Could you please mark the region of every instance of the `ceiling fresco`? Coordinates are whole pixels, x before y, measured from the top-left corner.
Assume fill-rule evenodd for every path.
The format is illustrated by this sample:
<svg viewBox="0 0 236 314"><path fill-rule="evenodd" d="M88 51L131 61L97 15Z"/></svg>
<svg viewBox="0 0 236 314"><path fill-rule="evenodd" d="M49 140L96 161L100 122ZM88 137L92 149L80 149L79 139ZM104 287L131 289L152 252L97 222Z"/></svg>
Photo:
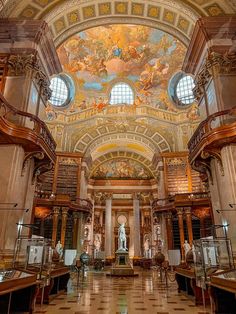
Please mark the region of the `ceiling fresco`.
<svg viewBox="0 0 236 314"><path fill-rule="evenodd" d="M92 106L102 109L109 104L109 89L115 81L126 81L135 89L135 105L139 106L143 104L162 109L176 111L174 104L170 100L167 91L168 87L168 83L173 74L181 69L186 50L185 46L179 41L170 35L159 30L145 26L129 25L117 25L101 26L83 31L67 40L58 48L58 52L64 71L72 77L75 83L76 89L75 99L70 111L87 109Z"/></svg>
<svg viewBox="0 0 236 314"><path fill-rule="evenodd" d="M91 176L91 178L96 179L131 179L129 178L136 179L149 179L153 177L153 175L140 163L134 160L125 158L118 158L120 159L115 159L107 161L96 168L93 172Z"/></svg>

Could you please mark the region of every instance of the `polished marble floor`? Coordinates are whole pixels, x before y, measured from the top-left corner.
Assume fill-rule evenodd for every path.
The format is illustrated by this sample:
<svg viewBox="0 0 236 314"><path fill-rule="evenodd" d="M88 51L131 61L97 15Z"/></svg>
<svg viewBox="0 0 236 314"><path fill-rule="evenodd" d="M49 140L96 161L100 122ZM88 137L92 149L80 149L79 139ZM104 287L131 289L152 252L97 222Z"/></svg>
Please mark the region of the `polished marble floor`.
<svg viewBox="0 0 236 314"><path fill-rule="evenodd" d="M40 313L53 314L57 313L70 314L95 314L99 313L110 314L137 314L141 313L154 314L182 314L186 313L195 314L210 314L210 310L199 306L195 306L193 300L183 294L177 293L177 286L175 282L168 282L168 290L165 284L160 281L160 277L156 270L138 271L139 276L130 278L126 277L110 277L106 276L106 272L100 272L88 271L83 281L77 282L75 275L72 273L68 286L68 291L54 298L49 305L37 306L34 313Z"/></svg>

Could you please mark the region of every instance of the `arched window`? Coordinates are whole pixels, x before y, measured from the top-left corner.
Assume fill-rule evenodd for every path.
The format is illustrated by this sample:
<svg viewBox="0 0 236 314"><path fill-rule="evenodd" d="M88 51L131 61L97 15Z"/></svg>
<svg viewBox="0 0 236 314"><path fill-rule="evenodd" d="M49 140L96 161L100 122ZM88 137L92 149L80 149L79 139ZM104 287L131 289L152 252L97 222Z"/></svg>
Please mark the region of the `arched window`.
<svg viewBox="0 0 236 314"><path fill-rule="evenodd" d="M52 94L49 100L51 104L58 107L62 107L68 105L72 99L72 98L74 91L73 85L71 79L67 76L62 74L52 78L50 82L50 89L52 90Z"/></svg>
<svg viewBox="0 0 236 314"><path fill-rule="evenodd" d="M120 83L116 83L112 88L110 94L110 101L109 101L111 105L122 104L128 104L132 105L134 102L134 93L132 89L129 84L122 82L118 82Z"/></svg>

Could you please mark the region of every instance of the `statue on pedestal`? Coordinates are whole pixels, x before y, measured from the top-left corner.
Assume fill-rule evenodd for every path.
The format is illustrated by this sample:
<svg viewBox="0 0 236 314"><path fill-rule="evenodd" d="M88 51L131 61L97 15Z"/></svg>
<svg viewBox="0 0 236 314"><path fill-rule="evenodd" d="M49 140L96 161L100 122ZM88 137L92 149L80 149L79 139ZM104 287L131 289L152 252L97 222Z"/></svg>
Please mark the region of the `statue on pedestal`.
<svg viewBox="0 0 236 314"><path fill-rule="evenodd" d="M190 245L187 241L186 239L183 245L185 257L186 260L187 253L191 250L191 246Z"/></svg>
<svg viewBox="0 0 236 314"><path fill-rule="evenodd" d="M126 224L122 223L119 228L118 231L118 250L125 251L127 250L126 243L125 225Z"/></svg>
<svg viewBox="0 0 236 314"><path fill-rule="evenodd" d="M58 254L61 261L63 254L63 249L62 245L60 241L59 240L56 246L56 251Z"/></svg>

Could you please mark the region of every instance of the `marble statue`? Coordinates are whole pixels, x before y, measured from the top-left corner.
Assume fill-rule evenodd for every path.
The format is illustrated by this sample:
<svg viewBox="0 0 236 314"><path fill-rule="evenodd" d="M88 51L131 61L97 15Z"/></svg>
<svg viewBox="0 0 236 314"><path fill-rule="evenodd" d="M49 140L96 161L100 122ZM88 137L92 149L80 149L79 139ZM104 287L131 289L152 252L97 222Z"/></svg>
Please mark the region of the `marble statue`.
<svg viewBox="0 0 236 314"><path fill-rule="evenodd" d="M150 243L149 238L146 238L145 242L144 243L144 257L146 258L150 258Z"/></svg>
<svg viewBox="0 0 236 314"><path fill-rule="evenodd" d="M127 250L126 243L125 225L126 224L122 223L119 228L118 231L118 250L126 251Z"/></svg>
<svg viewBox="0 0 236 314"><path fill-rule="evenodd" d="M183 245L185 256L186 259L187 253L191 250L191 246L190 245L187 241L186 239Z"/></svg>
<svg viewBox="0 0 236 314"><path fill-rule="evenodd" d="M95 235L94 244L94 258L97 258L98 256L98 252L100 252L101 248L101 243L99 235Z"/></svg>
<svg viewBox="0 0 236 314"><path fill-rule="evenodd" d="M61 259L63 255L63 249L62 245L60 241L59 240L56 246L56 251L58 254L60 258Z"/></svg>

